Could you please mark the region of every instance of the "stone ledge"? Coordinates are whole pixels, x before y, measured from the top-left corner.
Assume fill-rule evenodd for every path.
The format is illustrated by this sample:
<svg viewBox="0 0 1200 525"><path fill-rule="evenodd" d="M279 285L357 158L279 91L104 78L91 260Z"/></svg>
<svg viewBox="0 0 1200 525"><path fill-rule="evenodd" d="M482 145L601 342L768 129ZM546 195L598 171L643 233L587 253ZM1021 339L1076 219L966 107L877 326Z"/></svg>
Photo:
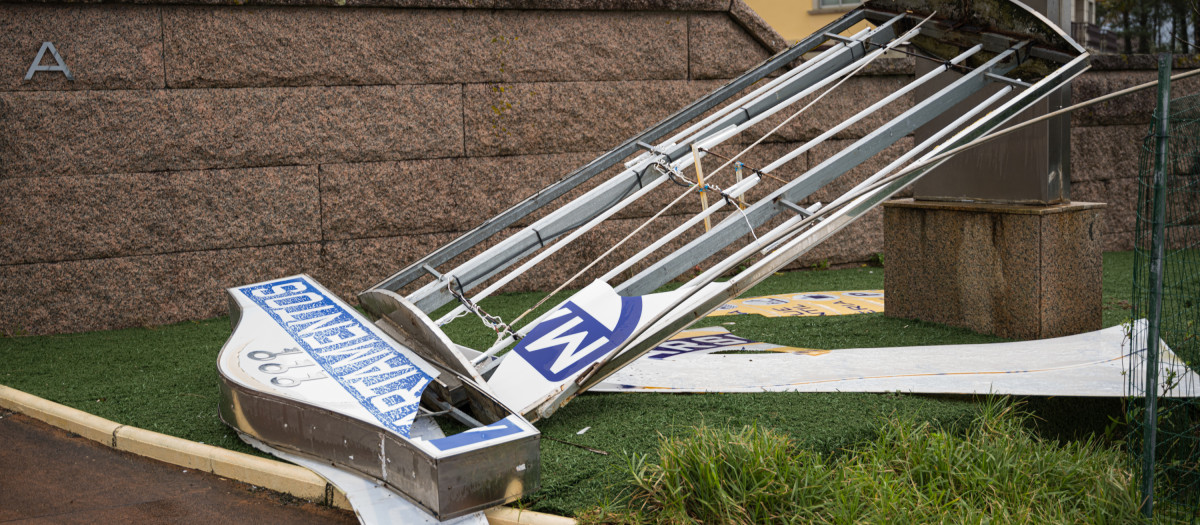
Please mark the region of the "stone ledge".
<svg viewBox="0 0 1200 525"><path fill-rule="evenodd" d="M159 5L336 7L438 8L443 9L557 10L624 11L691 11L726 12L759 42L773 53L783 50L787 47L786 41L742 0L392 0L128 0L108 3L112 4ZM95 0L65 0L62 5L91 5ZM45 4L45 0L13 0L13 4Z"/></svg>
<svg viewBox="0 0 1200 525"><path fill-rule="evenodd" d="M566 10L637 11L658 10L681 11L731 11L730 0L508 0L122 0L105 4L160 5L239 6L360 7L467 9L541 10L545 9ZM65 0L57 3L68 5L92 5L96 0ZM12 4L45 4L47 0L13 0Z"/></svg>
<svg viewBox="0 0 1200 525"><path fill-rule="evenodd" d="M749 33L772 53L778 53L788 47L786 40L780 35L743 0L731 0L729 7L730 16Z"/></svg>

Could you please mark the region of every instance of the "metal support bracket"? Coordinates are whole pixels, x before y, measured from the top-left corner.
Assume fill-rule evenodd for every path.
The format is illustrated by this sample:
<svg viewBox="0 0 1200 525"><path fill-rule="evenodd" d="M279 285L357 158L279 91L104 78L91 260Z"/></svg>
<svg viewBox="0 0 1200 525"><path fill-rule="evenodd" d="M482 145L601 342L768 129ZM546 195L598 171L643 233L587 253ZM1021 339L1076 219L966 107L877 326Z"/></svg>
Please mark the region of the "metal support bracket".
<svg viewBox="0 0 1200 525"><path fill-rule="evenodd" d="M777 202L782 205L789 210L802 217L809 217L815 214L797 204L784 199L779 199Z"/></svg>
<svg viewBox="0 0 1200 525"><path fill-rule="evenodd" d="M1021 88L1026 88L1031 87L1031 84L1024 82L1020 80L989 72L984 74L987 78L998 82Z"/></svg>

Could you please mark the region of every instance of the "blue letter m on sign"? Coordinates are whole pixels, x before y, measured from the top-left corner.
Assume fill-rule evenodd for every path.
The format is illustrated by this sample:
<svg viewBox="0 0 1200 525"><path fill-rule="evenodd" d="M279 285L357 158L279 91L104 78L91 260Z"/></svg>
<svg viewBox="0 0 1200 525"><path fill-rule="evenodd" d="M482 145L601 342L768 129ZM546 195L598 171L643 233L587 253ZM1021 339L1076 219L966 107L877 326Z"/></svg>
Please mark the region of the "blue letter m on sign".
<svg viewBox="0 0 1200 525"><path fill-rule="evenodd" d="M610 352L630 337L636 328L641 315L641 297L621 297L621 313L615 327L611 330L574 302L569 301L551 317L538 324L514 349L546 379L553 382L560 381L583 369Z"/></svg>

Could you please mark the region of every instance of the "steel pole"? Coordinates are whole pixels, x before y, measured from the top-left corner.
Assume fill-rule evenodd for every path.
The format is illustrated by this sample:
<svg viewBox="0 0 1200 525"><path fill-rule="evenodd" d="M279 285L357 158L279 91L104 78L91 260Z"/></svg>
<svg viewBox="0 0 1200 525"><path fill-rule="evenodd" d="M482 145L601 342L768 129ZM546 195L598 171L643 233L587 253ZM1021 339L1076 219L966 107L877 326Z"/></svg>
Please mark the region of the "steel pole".
<svg viewBox="0 0 1200 525"><path fill-rule="evenodd" d="M1169 142L1169 117L1171 54L1165 53L1159 55L1158 103L1156 109L1156 138L1153 179L1153 204L1150 264L1150 292L1147 325L1146 370L1143 458L1141 488L1143 499L1141 509L1144 516L1150 519L1153 515L1154 468L1156 449L1159 345L1162 305L1165 221L1166 217L1166 193L1165 172Z"/></svg>

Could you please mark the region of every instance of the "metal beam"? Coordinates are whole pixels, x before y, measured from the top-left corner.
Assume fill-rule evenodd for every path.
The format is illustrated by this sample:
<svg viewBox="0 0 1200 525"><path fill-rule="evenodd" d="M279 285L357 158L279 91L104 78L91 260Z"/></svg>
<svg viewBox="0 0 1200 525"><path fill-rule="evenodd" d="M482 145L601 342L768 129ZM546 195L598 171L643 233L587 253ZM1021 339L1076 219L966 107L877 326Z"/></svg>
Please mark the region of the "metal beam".
<svg viewBox="0 0 1200 525"><path fill-rule="evenodd" d="M985 86L990 81L984 74L990 72L1002 74L1017 66L1015 60L1008 62L1023 46L1018 44L962 77L931 97L917 104L885 125L874 131L745 210L744 216L730 217L715 226L708 232L616 287L618 294L629 296L647 294L708 258L724 247L749 233L751 227L760 226L784 209L776 200L800 201L834 179L867 160Z"/></svg>
<svg viewBox="0 0 1200 525"><path fill-rule="evenodd" d="M689 324L713 311L720 305L746 291L779 269L866 213L916 180L943 161L905 171L879 188L871 190L809 231L803 237L790 241L783 247L725 283L713 283L710 291L702 288L697 292L705 295L683 301L692 305L687 312L664 313L662 318L665 323L656 325L642 337L635 337L631 344L596 369L592 374L578 379L565 390L534 409L528 416L548 417L572 396L599 383L631 361L638 358ZM974 140L995 129L1087 69L1087 54L1072 61L957 134L947 143L927 156L950 150ZM723 263L730 264L730 256Z"/></svg>
<svg viewBox="0 0 1200 525"><path fill-rule="evenodd" d="M863 10L859 9L831 23L817 33L780 52L727 84L680 110L674 114L540 191L372 287L396 291L419 278L425 271L422 266L438 266L470 249L612 166L636 151L638 142L652 142L721 103L730 97L809 52L825 40L821 33L845 31L864 18Z"/></svg>
<svg viewBox="0 0 1200 525"><path fill-rule="evenodd" d="M447 271L465 291L470 289L502 271L514 262L542 248L551 240L583 224L646 184L662 176L644 160L640 165L621 173L578 199L543 218L533 225L513 235L453 270ZM858 47L850 47L788 81L754 98L749 104L708 126L688 139L688 144L698 140L710 139L734 126L762 118L780 109L780 102L795 98L813 86L828 80L832 74L850 69L865 55L865 45L860 43ZM409 295L408 299L424 312L430 312L451 301L452 297L442 284L434 282ZM882 26L867 39L885 42L895 39L892 25L901 19L902 14ZM690 147L685 144L670 148L664 160L671 161L688 158Z"/></svg>

